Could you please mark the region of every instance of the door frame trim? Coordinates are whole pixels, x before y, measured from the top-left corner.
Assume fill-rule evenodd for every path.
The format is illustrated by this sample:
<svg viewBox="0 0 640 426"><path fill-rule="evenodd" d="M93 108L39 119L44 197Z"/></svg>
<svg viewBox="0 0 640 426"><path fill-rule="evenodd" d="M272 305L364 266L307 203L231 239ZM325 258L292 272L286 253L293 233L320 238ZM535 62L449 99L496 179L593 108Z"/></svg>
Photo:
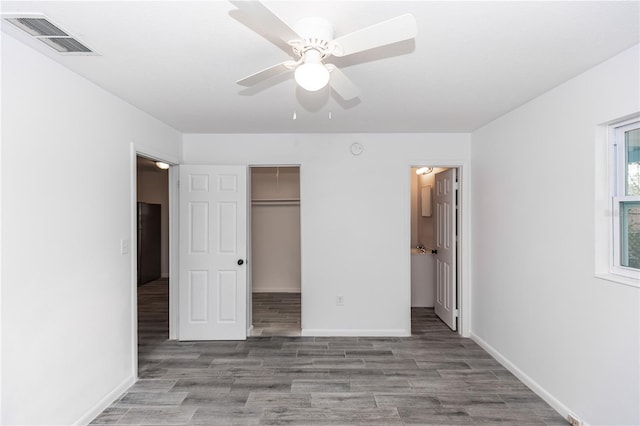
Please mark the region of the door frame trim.
<svg viewBox="0 0 640 426"><path fill-rule="evenodd" d="M408 163L407 171L411 177L412 167L457 168L459 198L458 203L459 232L457 244L457 249L459 254L458 265L458 285L457 289L458 309L458 333L463 337L471 337L471 259L470 255L471 199L470 191L471 185L471 167L469 161L460 159L446 160L413 160ZM409 268L411 264L410 250L411 244L411 186L409 180L405 187L405 204L407 208L407 217L404 234L406 239L407 256ZM409 273L409 280L407 284L409 291L409 307L411 307L411 281Z"/></svg>

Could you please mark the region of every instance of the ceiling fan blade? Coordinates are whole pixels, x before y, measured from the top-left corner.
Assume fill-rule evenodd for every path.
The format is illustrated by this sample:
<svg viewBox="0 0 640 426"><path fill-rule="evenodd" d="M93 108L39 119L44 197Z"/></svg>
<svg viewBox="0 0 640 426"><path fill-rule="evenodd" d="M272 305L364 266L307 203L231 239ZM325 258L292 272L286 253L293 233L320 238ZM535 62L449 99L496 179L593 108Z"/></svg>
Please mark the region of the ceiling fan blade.
<svg viewBox="0 0 640 426"><path fill-rule="evenodd" d="M330 79L329 83L333 90L335 90L338 95L346 101L356 98L360 95L359 89L355 85L340 69L331 64L325 65L330 72Z"/></svg>
<svg viewBox="0 0 640 426"><path fill-rule="evenodd" d="M260 1L252 1L230 0L230 2L244 12L251 16L252 19L260 25L262 31L273 35L288 43L290 41L304 39L299 35L287 24L270 9Z"/></svg>
<svg viewBox="0 0 640 426"><path fill-rule="evenodd" d="M331 42L335 45L335 49L332 54L339 57L382 46L414 38L417 33L417 26L415 18L412 14L405 14L361 29L335 39Z"/></svg>
<svg viewBox="0 0 640 426"><path fill-rule="evenodd" d="M236 83L240 85L249 87L259 83L270 78L291 70L295 67L296 63L295 61L285 61L285 62L272 66L262 70L236 81Z"/></svg>

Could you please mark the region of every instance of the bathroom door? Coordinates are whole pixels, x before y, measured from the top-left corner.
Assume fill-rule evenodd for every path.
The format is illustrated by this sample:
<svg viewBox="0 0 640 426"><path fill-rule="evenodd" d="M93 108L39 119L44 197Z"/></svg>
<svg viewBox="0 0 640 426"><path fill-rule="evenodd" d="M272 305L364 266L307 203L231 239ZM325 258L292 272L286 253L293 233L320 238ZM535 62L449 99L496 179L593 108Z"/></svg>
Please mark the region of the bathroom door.
<svg viewBox="0 0 640 426"><path fill-rule="evenodd" d="M245 262L247 247L246 234L247 170L245 166L222 166L187 165L180 166L179 199L179 336L179 340L246 340L246 303L247 279Z"/></svg>
<svg viewBox="0 0 640 426"><path fill-rule="evenodd" d="M457 189L456 176L457 170L452 168L436 174L435 179L436 231L436 289L435 312L437 316L453 330L456 330L456 319L457 315L456 302L456 196Z"/></svg>

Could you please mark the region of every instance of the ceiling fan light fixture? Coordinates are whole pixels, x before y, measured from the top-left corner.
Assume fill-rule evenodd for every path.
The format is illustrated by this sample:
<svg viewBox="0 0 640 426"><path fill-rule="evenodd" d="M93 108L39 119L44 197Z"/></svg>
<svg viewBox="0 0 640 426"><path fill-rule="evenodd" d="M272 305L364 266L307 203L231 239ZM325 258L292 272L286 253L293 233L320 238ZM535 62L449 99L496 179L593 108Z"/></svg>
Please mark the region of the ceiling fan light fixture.
<svg viewBox="0 0 640 426"><path fill-rule="evenodd" d="M371 25L349 33L334 37L334 26L327 20L320 17L309 17L301 19L292 27L284 21L260 0L248 1L230 0L241 12L245 12L253 23L264 22L258 27L257 32L280 47L282 41L288 45L287 52L291 49L294 57L300 59L296 61L287 60L238 80L237 84L249 87L268 79L285 73L295 68L294 77L298 85L309 92L318 91L329 84L334 93L345 101L353 100L359 96L359 90L353 83L339 68L332 64L323 64L322 61L330 56L342 57L416 38L417 26L415 17L408 13ZM253 24L245 25L256 31Z"/></svg>
<svg viewBox="0 0 640 426"><path fill-rule="evenodd" d="M303 64L296 68L294 75L295 80L299 86L308 91L317 91L329 84L330 74L321 61L322 55L319 51L312 49L304 53Z"/></svg>

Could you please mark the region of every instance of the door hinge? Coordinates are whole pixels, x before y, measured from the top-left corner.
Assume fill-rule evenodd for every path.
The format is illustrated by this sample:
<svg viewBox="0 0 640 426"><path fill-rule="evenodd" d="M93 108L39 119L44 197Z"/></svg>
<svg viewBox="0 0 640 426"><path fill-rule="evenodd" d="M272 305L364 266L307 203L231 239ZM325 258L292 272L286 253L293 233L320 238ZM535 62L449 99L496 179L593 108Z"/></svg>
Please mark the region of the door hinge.
<svg viewBox="0 0 640 426"><path fill-rule="evenodd" d="M453 184L455 190L459 190L459 183L457 182L455 182L454 185Z"/></svg>
<svg viewBox="0 0 640 426"><path fill-rule="evenodd" d="M457 309L455 309L453 313L454 315L454 317L459 317L459 310Z"/></svg>

